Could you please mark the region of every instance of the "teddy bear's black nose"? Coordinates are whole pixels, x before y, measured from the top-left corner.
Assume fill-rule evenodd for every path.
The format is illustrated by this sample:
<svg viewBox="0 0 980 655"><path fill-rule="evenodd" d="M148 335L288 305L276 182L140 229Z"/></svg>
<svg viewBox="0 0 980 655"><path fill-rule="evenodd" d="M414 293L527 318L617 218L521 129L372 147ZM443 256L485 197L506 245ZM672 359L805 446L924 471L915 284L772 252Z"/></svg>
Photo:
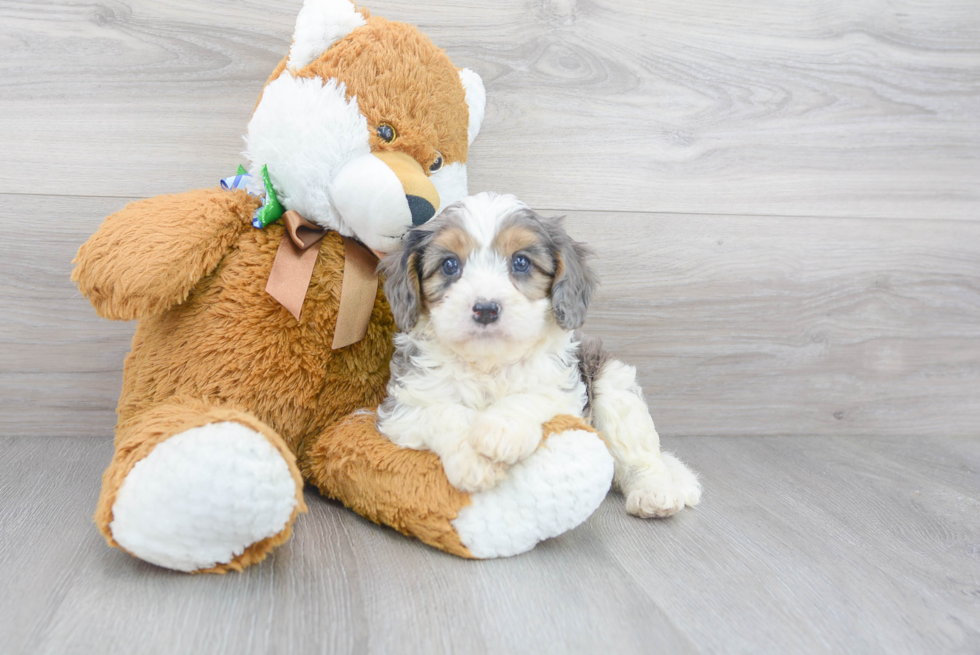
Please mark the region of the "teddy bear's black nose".
<svg viewBox="0 0 980 655"><path fill-rule="evenodd" d="M412 219L413 225L418 226L430 220L435 215L435 207L427 200L419 196L411 195L406 195Z"/></svg>

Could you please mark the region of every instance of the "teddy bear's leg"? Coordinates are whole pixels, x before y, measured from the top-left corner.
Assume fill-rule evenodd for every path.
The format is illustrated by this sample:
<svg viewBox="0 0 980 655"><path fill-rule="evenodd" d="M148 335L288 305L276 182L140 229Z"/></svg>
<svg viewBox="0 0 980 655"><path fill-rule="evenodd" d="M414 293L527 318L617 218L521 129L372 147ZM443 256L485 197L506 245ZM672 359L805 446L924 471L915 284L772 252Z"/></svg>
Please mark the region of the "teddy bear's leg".
<svg viewBox="0 0 980 655"><path fill-rule="evenodd" d="M297 514L306 510L302 495L303 483L292 453L280 436L250 413L190 399L172 399L120 422L117 427L116 452L103 477L103 486L95 518L99 528L111 546L118 546L140 559L168 568L188 572L222 572L241 569L262 560L271 550L288 539Z"/></svg>
<svg viewBox="0 0 980 655"><path fill-rule="evenodd" d="M701 497L701 486L695 474L681 461L669 453L660 452L660 441L641 390L636 381L635 369L615 359L604 364L595 380L592 422L602 435L616 463L614 484L626 498L626 508L629 513L645 518L670 516L685 507L697 505Z"/></svg>
<svg viewBox="0 0 980 655"><path fill-rule="evenodd" d="M533 454L510 468L506 477L492 489L471 495L471 504L461 509L453 525L474 556L482 559L515 555L529 551L540 541L563 534L584 522L599 506L609 492L614 472L614 462L603 442L592 429L580 419L569 416L559 416L546 423L541 430L545 439Z"/></svg>
<svg viewBox="0 0 980 655"><path fill-rule="evenodd" d="M364 412L351 415L318 436L301 459L302 473L326 495L339 500L366 518L392 527L437 548L467 558L487 558L509 556L525 552L544 539L556 536L577 526L595 511L609 490L613 474L613 461L605 446L590 427L573 417L558 417L544 426L545 441L535 453L509 470L506 478L492 489L470 495L450 486L438 456L431 452L399 448L377 432L374 412Z"/></svg>

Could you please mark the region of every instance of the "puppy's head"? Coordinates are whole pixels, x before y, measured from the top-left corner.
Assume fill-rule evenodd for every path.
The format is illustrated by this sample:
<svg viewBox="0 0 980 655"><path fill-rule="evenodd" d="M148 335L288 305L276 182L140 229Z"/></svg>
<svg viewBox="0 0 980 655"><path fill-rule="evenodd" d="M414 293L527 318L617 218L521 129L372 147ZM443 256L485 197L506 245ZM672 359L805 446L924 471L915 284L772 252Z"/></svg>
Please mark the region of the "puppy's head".
<svg viewBox="0 0 980 655"><path fill-rule="evenodd" d="M469 197L447 208L437 219L408 231L402 250L386 257L381 266L386 276L385 292L400 330L409 332L423 316L439 340L457 350L480 356L502 351L519 352L540 340L547 329L571 330L582 326L597 279L586 261L591 252L567 235L559 218L542 218L514 197L484 193Z"/></svg>

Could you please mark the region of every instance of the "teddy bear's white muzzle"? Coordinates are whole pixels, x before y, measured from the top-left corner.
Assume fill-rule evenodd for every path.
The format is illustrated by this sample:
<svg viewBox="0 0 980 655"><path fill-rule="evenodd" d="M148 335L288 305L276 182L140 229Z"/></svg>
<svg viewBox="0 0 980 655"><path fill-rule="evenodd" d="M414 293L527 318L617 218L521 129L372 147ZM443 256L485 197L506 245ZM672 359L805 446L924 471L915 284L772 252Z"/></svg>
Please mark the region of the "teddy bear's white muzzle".
<svg viewBox="0 0 980 655"><path fill-rule="evenodd" d="M413 225L413 212L401 180L391 168L374 154L365 154L357 157L342 167L333 180L330 191L334 206L346 224L363 239L366 245L376 251L387 252L397 248L405 231Z"/></svg>

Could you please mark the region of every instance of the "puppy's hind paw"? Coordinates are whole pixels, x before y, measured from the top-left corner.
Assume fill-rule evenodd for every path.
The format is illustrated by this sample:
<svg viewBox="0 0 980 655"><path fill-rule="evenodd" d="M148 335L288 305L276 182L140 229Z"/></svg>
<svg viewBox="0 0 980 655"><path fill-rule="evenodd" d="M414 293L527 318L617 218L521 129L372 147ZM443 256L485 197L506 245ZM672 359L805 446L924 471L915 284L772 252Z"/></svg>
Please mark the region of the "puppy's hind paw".
<svg viewBox="0 0 980 655"><path fill-rule="evenodd" d="M628 493L626 500L626 509L628 513L643 518L664 518L672 515L685 507L684 501L674 493L671 485L667 483L662 485L654 484L639 485Z"/></svg>
<svg viewBox="0 0 980 655"><path fill-rule="evenodd" d="M644 518L662 518L670 516L687 506L696 506L701 500L701 486L693 472L672 455L665 453L662 456L664 469L657 473L646 473L635 479L626 490L626 509L628 513Z"/></svg>
<svg viewBox="0 0 980 655"><path fill-rule="evenodd" d="M487 490L495 486L506 475L506 468L502 465L494 462L476 452L468 443L463 443L457 451L442 459L445 472L451 485L462 491L473 493Z"/></svg>
<svg viewBox="0 0 980 655"><path fill-rule="evenodd" d="M662 453L662 458L670 473L678 496L683 500L685 505L691 507L696 506L701 501L702 487L694 472L678 459L670 453Z"/></svg>

